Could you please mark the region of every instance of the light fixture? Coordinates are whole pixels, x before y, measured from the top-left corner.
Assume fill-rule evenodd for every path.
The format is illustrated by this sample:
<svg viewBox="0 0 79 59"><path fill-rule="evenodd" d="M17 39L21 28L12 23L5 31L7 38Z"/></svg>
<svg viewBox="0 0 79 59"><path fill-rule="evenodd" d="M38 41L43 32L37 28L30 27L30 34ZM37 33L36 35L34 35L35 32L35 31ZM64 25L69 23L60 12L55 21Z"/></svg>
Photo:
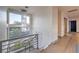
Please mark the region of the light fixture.
<svg viewBox="0 0 79 59"><path fill-rule="evenodd" d="M27 10L23 9L20 10L23 12L27 12Z"/></svg>
<svg viewBox="0 0 79 59"><path fill-rule="evenodd" d="M72 9L74 10L70 10L67 12L74 12L79 10L77 9Z"/></svg>

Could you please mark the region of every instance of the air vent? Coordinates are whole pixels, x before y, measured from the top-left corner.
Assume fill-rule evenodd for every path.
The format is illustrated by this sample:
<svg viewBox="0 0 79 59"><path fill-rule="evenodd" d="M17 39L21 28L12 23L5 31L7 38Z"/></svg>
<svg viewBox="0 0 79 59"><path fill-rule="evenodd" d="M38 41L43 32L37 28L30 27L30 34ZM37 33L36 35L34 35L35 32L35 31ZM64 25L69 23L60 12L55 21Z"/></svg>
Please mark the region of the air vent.
<svg viewBox="0 0 79 59"><path fill-rule="evenodd" d="M27 12L27 10L23 9L20 10L23 12Z"/></svg>
<svg viewBox="0 0 79 59"><path fill-rule="evenodd" d="M69 12L74 12L78 10L79 9L74 9L72 10L67 11Z"/></svg>
<svg viewBox="0 0 79 59"><path fill-rule="evenodd" d="M25 6L25 8L28 8L28 6Z"/></svg>

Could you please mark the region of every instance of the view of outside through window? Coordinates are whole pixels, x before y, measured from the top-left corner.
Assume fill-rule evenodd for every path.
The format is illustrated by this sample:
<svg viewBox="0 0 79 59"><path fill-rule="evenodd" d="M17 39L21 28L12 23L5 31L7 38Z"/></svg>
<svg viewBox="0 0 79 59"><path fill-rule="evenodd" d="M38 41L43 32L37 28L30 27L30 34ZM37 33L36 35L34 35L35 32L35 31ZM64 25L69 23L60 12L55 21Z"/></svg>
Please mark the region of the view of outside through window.
<svg viewBox="0 0 79 59"><path fill-rule="evenodd" d="M21 15L12 13L9 13L9 24L21 24Z"/></svg>
<svg viewBox="0 0 79 59"><path fill-rule="evenodd" d="M10 38L14 38L24 36L30 33L30 16L24 15L13 13L9 13L9 25L8 23L9 27L8 25L9 29L9 33L8 31L9 37Z"/></svg>

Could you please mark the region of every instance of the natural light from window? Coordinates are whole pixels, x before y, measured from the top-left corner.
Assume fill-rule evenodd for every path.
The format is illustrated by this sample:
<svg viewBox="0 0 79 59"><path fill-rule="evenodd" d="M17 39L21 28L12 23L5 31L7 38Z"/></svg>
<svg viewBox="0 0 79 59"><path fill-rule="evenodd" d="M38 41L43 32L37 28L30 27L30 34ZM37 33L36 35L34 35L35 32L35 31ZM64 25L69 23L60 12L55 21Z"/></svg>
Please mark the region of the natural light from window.
<svg viewBox="0 0 79 59"><path fill-rule="evenodd" d="M31 17L27 16L27 23L29 26L30 22L30 18Z"/></svg>
<svg viewBox="0 0 79 59"><path fill-rule="evenodd" d="M10 21L9 19L9 24L20 24L21 22L21 15L12 13L11 14L10 12L9 17Z"/></svg>

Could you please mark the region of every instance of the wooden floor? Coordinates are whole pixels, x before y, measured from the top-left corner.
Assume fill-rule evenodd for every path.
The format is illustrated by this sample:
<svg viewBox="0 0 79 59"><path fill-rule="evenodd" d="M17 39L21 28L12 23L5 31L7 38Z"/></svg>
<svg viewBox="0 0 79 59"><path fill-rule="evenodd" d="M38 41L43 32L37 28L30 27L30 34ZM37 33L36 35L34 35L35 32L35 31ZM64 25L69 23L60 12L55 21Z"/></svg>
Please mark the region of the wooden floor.
<svg viewBox="0 0 79 59"><path fill-rule="evenodd" d="M54 44L52 42L51 46L50 44L49 47L42 51L40 52L45 53L75 53L76 52L76 48L79 43L79 33L72 33L68 34L69 35L62 37L64 38L59 38L57 42Z"/></svg>

